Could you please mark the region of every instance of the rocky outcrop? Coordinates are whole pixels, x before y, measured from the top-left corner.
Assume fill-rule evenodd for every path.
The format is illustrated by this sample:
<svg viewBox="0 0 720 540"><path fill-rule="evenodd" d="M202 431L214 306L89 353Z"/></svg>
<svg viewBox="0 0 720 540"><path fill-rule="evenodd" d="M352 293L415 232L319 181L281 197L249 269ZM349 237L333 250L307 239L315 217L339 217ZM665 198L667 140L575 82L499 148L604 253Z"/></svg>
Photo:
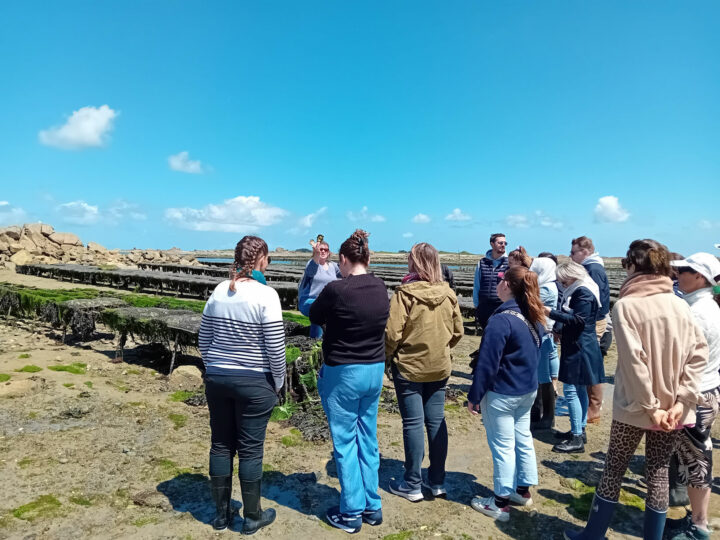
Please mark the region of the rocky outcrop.
<svg viewBox="0 0 720 540"><path fill-rule="evenodd" d="M100 244L90 241L85 246L76 234L65 232L56 232L52 226L40 223L32 223L21 226L14 225L0 229L0 266L13 269L18 265L33 263L49 264L70 263L100 266L132 267L140 263L153 262L171 264L200 265L194 257L184 255L176 248L164 251L158 250L133 250L124 254L117 250L110 250Z"/></svg>

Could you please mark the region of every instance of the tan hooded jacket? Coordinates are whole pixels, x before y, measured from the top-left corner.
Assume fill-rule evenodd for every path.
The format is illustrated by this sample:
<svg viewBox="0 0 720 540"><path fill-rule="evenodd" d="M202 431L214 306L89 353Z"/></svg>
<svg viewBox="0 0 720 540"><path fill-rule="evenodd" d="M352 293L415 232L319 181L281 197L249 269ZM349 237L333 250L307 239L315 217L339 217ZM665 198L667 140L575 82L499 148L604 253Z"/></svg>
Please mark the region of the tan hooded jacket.
<svg viewBox="0 0 720 540"><path fill-rule="evenodd" d="M687 303L676 296L673 292L671 279L655 275L636 274L629 277L621 288L620 297L613 309L612 318L618 354L613 405L613 420L645 429L653 428L649 414L657 410L668 410L678 401L687 405L685 416L679 420L681 425L693 424L695 420L695 407L700 395L700 382L708 357L708 345L702 332L695 322Z"/></svg>
<svg viewBox="0 0 720 540"><path fill-rule="evenodd" d="M456 345L463 335L463 322L456 295L446 282L432 284L425 280L399 285L390 301L390 312L385 335L385 352L388 362L394 362L401 376L406 379L415 382L430 382L442 380L450 376L451 370L451 360L450 349Z"/></svg>

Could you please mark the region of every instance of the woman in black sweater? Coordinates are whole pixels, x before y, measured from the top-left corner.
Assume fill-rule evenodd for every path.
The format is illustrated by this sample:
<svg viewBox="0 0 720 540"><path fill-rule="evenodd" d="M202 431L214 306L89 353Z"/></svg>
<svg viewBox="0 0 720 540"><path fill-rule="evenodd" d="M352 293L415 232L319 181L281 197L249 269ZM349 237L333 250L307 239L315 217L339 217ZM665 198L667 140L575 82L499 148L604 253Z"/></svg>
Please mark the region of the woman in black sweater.
<svg viewBox="0 0 720 540"><path fill-rule="evenodd" d="M334 455L341 488L340 505L329 509L326 516L330 524L349 533L359 532L363 522L378 526L382 521L381 502L378 490L379 453L377 438L377 415L385 365L384 334L389 312L389 303L387 290L382 280L367 272L369 262L368 233L357 229L342 245L339 252L339 266L344 279L328 283L310 308L310 319L313 324L326 326L323 343L324 364L318 377L318 388L333 439Z"/></svg>

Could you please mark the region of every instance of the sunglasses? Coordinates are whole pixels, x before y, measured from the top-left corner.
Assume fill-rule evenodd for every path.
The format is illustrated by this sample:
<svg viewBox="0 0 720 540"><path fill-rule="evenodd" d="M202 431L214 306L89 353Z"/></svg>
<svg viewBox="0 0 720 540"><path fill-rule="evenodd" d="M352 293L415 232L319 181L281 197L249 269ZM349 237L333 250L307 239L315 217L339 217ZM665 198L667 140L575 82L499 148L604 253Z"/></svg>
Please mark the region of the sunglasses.
<svg viewBox="0 0 720 540"><path fill-rule="evenodd" d="M495 243L496 245L505 246L507 245L507 242L505 241L496 241Z"/></svg>
<svg viewBox="0 0 720 540"><path fill-rule="evenodd" d="M695 270L689 267L678 267L676 271L677 271L678 274L689 272L693 274L697 274L698 272Z"/></svg>
<svg viewBox="0 0 720 540"><path fill-rule="evenodd" d="M327 248L319 248L318 251L323 252L329 252L329 249Z"/></svg>

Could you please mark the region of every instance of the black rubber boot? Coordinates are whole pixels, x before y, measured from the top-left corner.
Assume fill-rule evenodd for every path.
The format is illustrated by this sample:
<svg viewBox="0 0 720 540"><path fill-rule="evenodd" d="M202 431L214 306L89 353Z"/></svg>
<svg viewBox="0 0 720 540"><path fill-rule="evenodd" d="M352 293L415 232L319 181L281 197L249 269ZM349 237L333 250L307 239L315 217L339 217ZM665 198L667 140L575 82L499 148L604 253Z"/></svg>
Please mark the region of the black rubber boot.
<svg viewBox="0 0 720 540"><path fill-rule="evenodd" d="M242 535L249 535L253 534L262 528L270 524L275 520L276 514L275 509L262 510L260 502L261 494L261 479L254 481L241 481L241 487L243 503L243 513L244 519L241 531Z"/></svg>
<svg viewBox="0 0 720 540"><path fill-rule="evenodd" d="M643 540L660 540L662 539L665 526L667 511L661 512L646 506L644 517L644 525Z"/></svg>
<svg viewBox="0 0 720 540"><path fill-rule="evenodd" d="M539 423L538 428L543 430L552 429L554 426L555 408L556 394L552 383L544 383L541 385L542 401L542 417Z"/></svg>
<svg viewBox="0 0 720 540"><path fill-rule="evenodd" d="M232 521L231 497L232 485L232 476L211 476L211 487L212 497L216 507L216 516L212 522L212 525L215 530L223 530L229 527Z"/></svg>
<svg viewBox="0 0 720 540"><path fill-rule="evenodd" d="M559 453L582 453L585 451L584 444L582 436L573 436L571 439L563 441L553 446L552 451Z"/></svg>

